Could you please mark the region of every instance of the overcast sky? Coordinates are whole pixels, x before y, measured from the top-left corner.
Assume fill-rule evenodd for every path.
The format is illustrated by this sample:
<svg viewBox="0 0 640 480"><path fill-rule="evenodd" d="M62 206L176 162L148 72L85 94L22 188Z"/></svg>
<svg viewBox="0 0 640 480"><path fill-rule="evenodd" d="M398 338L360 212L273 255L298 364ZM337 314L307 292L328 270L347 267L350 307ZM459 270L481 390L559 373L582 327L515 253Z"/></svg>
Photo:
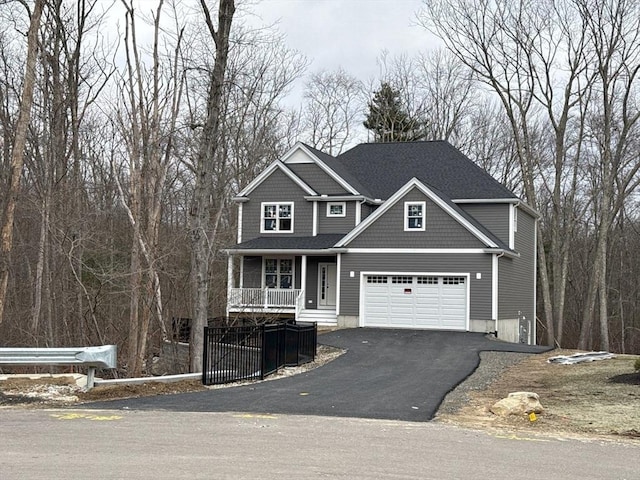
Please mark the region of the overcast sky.
<svg viewBox="0 0 640 480"><path fill-rule="evenodd" d="M411 55L431 49L438 45L438 40L417 23L416 14L422 6L424 0L237 0L239 21L254 23L258 26L273 26L285 35L287 46L302 53L309 62L306 74L322 70L334 71L341 67L346 71L365 83L379 76L380 69L377 61L385 50L391 57L405 53ZM149 18L157 6L157 0L134 0L137 12ZM289 105L299 107L305 80L301 78L295 85L287 101ZM119 1L114 1L110 14L111 22L118 23L121 35L124 11ZM138 23L138 37L151 41L152 31L150 26ZM199 11L197 0L192 0L191 5L195 12Z"/></svg>
<svg viewBox="0 0 640 480"><path fill-rule="evenodd" d="M421 8L422 0L261 0L250 9L266 24L278 23L278 29L285 34L288 46L302 52L311 63L308 72L314 72L322 69L335 70L341 67L364 82L376 76L379 72L377 61L384 49L392 56L403 53L412 54L432 48L437 45L437 40L422 27L416 24L416 13Z"/></svg>

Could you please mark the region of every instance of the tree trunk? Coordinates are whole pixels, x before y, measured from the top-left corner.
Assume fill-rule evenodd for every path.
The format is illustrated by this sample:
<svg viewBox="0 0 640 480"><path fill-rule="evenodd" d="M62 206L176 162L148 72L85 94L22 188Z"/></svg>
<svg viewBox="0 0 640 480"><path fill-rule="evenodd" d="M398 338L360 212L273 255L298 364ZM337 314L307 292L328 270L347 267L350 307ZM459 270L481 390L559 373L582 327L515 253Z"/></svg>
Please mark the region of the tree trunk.
<svg viewBox="0 0 640 480"><path fill-rule="evenodd" d="M3 224L0 233L0 325L3 320L7 296L10 260L13 243L13 232L16 203L17 204L24 161L24 151L26 144L27 131L30 121L31 109L33 101L33 95L38 46L38 33L45 0L36 0L31 17L27 38L27 56L23 89L11 159L10 185L3 215Z"/></svg>
<svg viewBox="0 0 640 480"><path fill-rule="evenodd" d="M196 171L194 199L190 213L191 220L192 266L193 309L190 339L191 372L201 371L204 340L204 328L207 322L209 298L209 263L211 259L210 252L215 239L211 237L211 201L214 186L213 174L217 151L222 99L229 47L229 39L232 21L235 10L234 0L220 0L218 12L218 28L216 32L205 0L201 0L201 4L209 31L216 45L216 56L214 66L210 76L210 83L207 102L206 120L202 132L201 141L196 160Z"/></svg>

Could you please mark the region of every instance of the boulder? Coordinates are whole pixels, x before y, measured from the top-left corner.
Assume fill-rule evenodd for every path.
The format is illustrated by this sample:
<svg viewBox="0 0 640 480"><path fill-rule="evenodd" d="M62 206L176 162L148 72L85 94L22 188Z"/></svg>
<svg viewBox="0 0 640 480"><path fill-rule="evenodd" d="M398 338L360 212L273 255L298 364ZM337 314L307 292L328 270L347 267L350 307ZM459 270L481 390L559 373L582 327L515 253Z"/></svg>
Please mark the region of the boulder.
<svg viewBox="0 0 640 480"><path fill-rule="evenodd" d="M515 392L509 393L508 397L498 401L489 410L496 415L502 416L515 415L527 415L533 412L539 415L544 410L539 400L539 396L535 393L531 392Z"/></svg>

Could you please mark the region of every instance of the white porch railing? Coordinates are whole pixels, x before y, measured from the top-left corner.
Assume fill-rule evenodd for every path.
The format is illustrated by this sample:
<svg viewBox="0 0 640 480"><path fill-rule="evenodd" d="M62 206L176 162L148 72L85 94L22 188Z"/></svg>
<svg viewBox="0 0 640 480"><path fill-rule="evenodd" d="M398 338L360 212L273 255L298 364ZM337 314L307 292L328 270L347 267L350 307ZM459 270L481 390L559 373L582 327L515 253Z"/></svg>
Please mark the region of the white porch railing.
<svg viewBox="0 0 640 480"><path fill-rule="evenodd" d="M293 309L297 307L302 291L301 289L253 288L231 288L229 293L228 306L234 308L262 308L266 309L275 308L289 308Z"/></svg>

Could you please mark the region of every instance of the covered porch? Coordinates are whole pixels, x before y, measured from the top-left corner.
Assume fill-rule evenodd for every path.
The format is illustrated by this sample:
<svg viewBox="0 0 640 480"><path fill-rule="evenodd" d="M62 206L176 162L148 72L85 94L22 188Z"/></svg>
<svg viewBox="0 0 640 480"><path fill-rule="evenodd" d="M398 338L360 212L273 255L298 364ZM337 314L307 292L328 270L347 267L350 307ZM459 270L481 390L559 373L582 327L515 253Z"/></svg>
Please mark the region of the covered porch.
<svg viewBox="0 0 640 480"><path fill-rule="evenodd" d="M258 238L227 250L228 256L228 273L227 314L240 316L271 315L290 315L300 321L311 321L321 324L336 325L339 305L339 273L340 253L330 249L336 241L331 234L332 239L312 237L316 245L321 241L328 246L321 245L311 248L307 237ZM280 248L265 248L276 244Z"/></svg>

